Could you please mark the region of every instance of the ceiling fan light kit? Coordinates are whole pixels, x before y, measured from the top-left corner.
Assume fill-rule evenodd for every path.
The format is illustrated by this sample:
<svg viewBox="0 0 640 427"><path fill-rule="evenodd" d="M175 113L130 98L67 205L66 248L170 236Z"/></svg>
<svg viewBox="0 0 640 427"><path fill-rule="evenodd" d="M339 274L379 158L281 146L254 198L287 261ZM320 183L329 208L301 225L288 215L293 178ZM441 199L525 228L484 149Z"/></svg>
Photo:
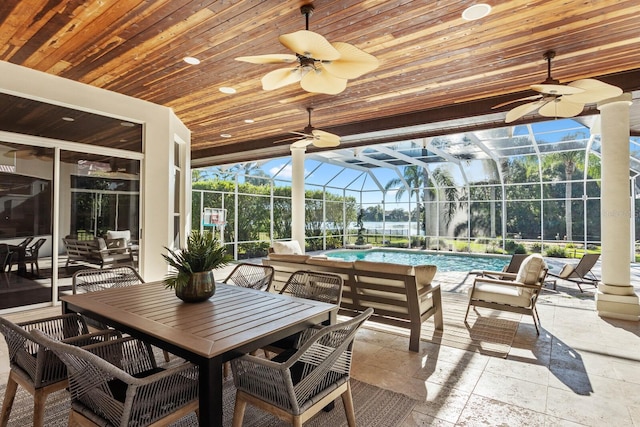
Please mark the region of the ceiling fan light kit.
<svg viewBox="0 0 640 427"><path fill-rule="evenodd" d="M622 95L622 90L615 86L593 79L582 79L566 84L562 84L551 76L551 59L555 57L555 51L546 51L543 56L547 62L547 78L543 83L531 85L530 88L539 94L500 104L493 107L497 108L512 103L524 101L531 101L509 110L504 121L510 123L523 117L537 110L538 114L545 117L567 118L579 115L583 110L585 104L596 103L602 100Z"/></svg>
<svg viewBox="0 0 640 427"><path fill-rule="evenodd" d="M272 54L239 57L235 60L258 64L289 63L293 66L268 72L262 79L263 90L274 90L291 84L300 82L301 87L308 92L334 95L346 90L347 80L357 78L377 68L379 64L377 58L348 43L340 42L331 43L321 35L309 30L309 18L313 12L313 6L310 4L301 6L301 12L306 18L306 29L279 36L280 43L296 54Z"/></svg>

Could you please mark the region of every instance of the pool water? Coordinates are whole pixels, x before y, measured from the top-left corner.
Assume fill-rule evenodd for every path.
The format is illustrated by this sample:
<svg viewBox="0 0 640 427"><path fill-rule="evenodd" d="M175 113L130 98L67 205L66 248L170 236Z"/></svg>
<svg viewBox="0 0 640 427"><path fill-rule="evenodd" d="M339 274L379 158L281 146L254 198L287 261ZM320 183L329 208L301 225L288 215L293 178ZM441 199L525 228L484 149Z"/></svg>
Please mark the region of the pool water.
<svg viewBox="0 0 640 427"><path fill-rule="evenodd" d="M443 272L458 271L465 272L473 270L484 270L501 271L510 261L509 257L488 256L452 253L437 253L417 251L381 249L375 249L371 250L339 250L327 252L326 255L333 258L339 258L348 261L362 260L378 262L384 262L411 265L436 265L439 271Z"/></svg>

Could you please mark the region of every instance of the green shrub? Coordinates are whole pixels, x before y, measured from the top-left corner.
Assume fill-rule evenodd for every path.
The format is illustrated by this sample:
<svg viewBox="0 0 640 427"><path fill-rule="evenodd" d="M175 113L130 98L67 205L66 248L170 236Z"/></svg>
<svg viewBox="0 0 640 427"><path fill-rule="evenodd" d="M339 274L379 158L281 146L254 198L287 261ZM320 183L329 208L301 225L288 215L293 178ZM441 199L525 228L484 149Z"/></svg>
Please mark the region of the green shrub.
<svg viewBox="0 0 640 427"><path fill-rule="evenodd" d="M552 257L566 258L566 253L564 248L559 246L551 246L547 248L545 252L545 256Z"/></svg>
<svg viewBox="0 0 640 427"><path fill-rule="evenodd" d="M523 244L518 244L514 247L513 252L515 254L525 254L528 252Z"/></svg>
<svg viewBox="0 0 640 427"><path fill-rule="evenodd" d="M533 253L541 253L542 251L542 245L539 243L534 243L530 245L530 251Z"/></svg>

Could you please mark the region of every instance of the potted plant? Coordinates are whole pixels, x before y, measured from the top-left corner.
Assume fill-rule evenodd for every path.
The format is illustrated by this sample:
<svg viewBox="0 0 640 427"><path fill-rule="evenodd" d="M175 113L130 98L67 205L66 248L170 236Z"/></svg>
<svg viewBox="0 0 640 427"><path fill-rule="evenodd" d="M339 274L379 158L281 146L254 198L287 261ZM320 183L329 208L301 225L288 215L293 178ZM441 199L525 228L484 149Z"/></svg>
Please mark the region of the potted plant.
<svg viewBox="0 0 640 427"><path fill-rule="evenodd" d="M173 269L164 279L165 287L174 289L178 297L186 302L198 302L208 300L215 292L215 286L214 275L212 270L226 265L233 259L209 231L202 232L195 230L188 236L186 248L179 250L173 250L165 247L169 254L162 254L163 257Z"/></svg>

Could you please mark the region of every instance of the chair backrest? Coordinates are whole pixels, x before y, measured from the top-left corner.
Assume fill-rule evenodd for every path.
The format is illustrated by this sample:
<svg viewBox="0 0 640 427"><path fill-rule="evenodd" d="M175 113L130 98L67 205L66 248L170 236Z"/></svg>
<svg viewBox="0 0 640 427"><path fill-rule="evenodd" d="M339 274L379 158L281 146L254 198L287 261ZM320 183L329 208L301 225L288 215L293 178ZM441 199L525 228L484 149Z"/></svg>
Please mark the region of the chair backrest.
<svg viewBox="0 0 640 427"><path fill-rule="evenodd" d="M318 392L324 390L333 383L350 375L352 357L351 353L355 337L358 330L362 325L373 313L373 308L369 308L356 317L340 323L322 328L303 343L298 351L285 364L292 366L296 363L303 363L302 378L294 387L298 404L304 403Z"/></svg>
<svg viewBox="0 0 640 427"><path fill-rule="evenodd" d="M509 263L504 269L503 271L505 272L512 273L518 273L520 267L522 263L528 256L528 254L513 254Z"/></svg>
<svg viewBox="0 0 640 427"><path fill-rule="evenodd" d="M72 278L72 288L73 294L90 292L102 290L114 287L125 287L143 283L144 281L135 269L130 266L118 266L118 267L99 269L88 269L77 271Z"/></svg>
<svg viewBox="0 0 640 427"><path fill-rule="evenodd" d="M21 242L17 245L16 246L24 248L26 248L29 243L33 240L33 237L27 237Z"/></svg>
<svg viewBox="0 0 640 427"><path fill-rule="evenodd" d="M299 270L293 273L287 281L280 292L280 294L287 294L298 297L340 305L342 295L343 281L342 277L336 274L323 272Z"/></svg>
<svg viewBox="0 0 640 427"><path fill-rule="evenodd" d="M9 256L10 253L8 244L2 243L0 243L0 271L4 271L5 268L8 260Z"/></svg>
<svg viewBox="0 0 640 427"><path fill-rule="evenodd" d="M274 274L274 269L272 266L248 263L239 263L224 281L224 283L231 284L242 287L268 291L271 286Z"/></svg>
<svg viewBox="0 0 640 427"><path fill-rule="evenodd" d="M37 258L39 250L44 244L47 240L44 238L39 238L34 244L27 248L28 251L30 256L33 257Z"/></svg>
<svg viewBox="0 0 640 427"><path fill-rule="evenodd" d="M547 268L546 264L540 254L531 254L524 259L521 264L516 277L516 281L522 283L531 285L536 284L543 285L540 282L542 271Z"/></svg>
<svg viewBox="0 0 640 427"><path fill-rule="evenodd" d="M585 253L573 270L574 273L580 276L580 278L584 278L591 270L594 266L598 260L601 254L591 254Z"/></svg>
<svg viewBox="0 0 640 427"><path fill-rule="evenodd" d="M0 329L6 340L9 353L9 361L12 369L18 369L26 373L33 383L35 389L67 379L67 372L62 363L54 354L50 352L41 340L29 333L34 330L43 330L49 335L59 340L67 339L87 334L89 330L85 321L80 315L74 314L63 315L16 324L4 318L0 318Z"/></svg>

